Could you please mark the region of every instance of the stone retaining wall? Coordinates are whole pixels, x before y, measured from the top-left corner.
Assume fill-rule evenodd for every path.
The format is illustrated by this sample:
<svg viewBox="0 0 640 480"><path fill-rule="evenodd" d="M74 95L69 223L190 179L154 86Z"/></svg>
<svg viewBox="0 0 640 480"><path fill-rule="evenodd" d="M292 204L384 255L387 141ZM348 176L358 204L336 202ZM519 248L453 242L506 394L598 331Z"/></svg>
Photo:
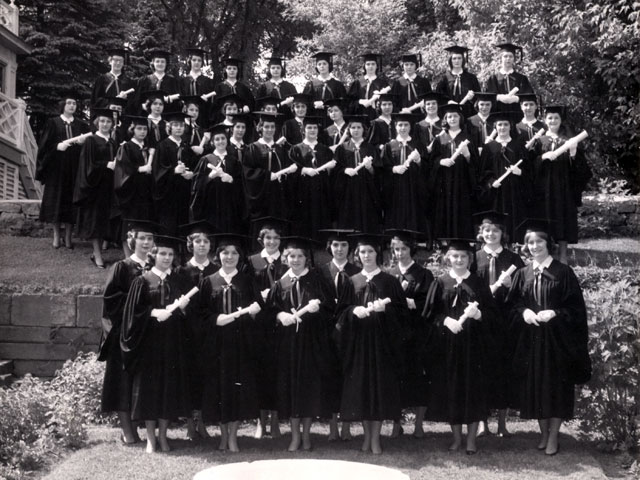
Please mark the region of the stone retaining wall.
<svg viewBox="0 0 640 480"><path fill-rule="evenodd" d="M14 360L14 374L18 376L28 373L39 376L50 377L68 359L73 358L79 351L97 351L100 335L100 323L102 308L102 297L87 295L52 295L0 294L0 359Z"/></svg>

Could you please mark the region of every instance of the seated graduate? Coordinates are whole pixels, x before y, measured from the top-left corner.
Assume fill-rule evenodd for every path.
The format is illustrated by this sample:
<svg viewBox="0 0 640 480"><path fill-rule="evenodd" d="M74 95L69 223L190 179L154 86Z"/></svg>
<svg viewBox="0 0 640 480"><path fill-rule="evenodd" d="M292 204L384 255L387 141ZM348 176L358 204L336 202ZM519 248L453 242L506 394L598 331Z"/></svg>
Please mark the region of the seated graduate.
<svg viewBox="0 0 640 480"><path fill-rule="evenodd" d="M421 66L422 56L418 53L410 53L401 55L401 59L403 74L392 85L391 93L395 95L394 99L396 108L399 111L405 108L411 107L419 101L419 96L431 91L430 80L418 74L418 70Z"/></svg>
<svg viewBox="0 0 640 480"><path fill-rule="evenodd" d="M378 115L376 109L376 99L373 94L382 90L389 85L386 78L382 77L382 55L377 53L370 53L361 54L363 65L361 75L353 81L348 90L348 94L351 104L349 113L362 115L366 115L369 120L374 120Z"/></svg>

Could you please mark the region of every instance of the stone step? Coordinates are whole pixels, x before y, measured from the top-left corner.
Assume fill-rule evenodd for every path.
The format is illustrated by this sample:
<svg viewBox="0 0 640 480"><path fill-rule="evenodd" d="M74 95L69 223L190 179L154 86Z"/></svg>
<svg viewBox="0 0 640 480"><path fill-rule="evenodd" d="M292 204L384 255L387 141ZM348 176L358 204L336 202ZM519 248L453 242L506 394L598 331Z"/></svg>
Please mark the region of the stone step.
<svg viewBox="0 0 640 480"><path fill-rule="evenodd" d="M569 245L569 261L570 265L581 266L596 266L602 268L606 268L614 266L637 266L640 262L640 240L633 238L613 238L611 239L586 239L575 245Z"/></svg>
<svg viewBox="0 0 640 480"><path fill-rule="evenodd" d="M13 374L14 370L14 365L12 360L0 360L0 375L11 374Z"/></svg>
<svg viewBox="0 0 640 480"><path fill-rule="evenodd" d="M9 373L10 374L4 374L0 375L0 388L3 387L8 387L12 384L15 379L13 375Z"/></svg>

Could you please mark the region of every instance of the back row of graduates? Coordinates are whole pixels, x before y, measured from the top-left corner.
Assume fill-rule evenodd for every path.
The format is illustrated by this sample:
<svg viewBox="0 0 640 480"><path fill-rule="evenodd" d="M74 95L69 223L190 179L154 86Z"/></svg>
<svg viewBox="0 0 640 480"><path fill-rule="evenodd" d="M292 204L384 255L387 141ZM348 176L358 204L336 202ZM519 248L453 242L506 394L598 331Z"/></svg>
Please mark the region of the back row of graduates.
<svg viewBox="0 0 640 480"><path fill-rule="evenodd" d="M487 419L490 409L500 409L499 434L507 437L506 408L518 408L522 418L536 418L540 421L541 437L537 448L552 456L559 452L558 434L562 421L573 417L574 386L589 378L586 311L579 284L571 268L553 259L549 222L531 219L521 224L525 247L533 262L526 266L518 255L507 249L506 216L497 212L483 212L475 217L482 248L476 251L475 241L467 239L440 239L448 271L438 278L413 260L421 233L403 230L390 231L388 236L335 229L321 231L332 260L314 269L313 252L318 243L305 237L281 236L289 222L269 217L255 221L261 250L246 258L247 238L236 234L212 234L213 227L202 221L182 226L182 238L157 235L158 227L147 221L128 222L128 238L133 255L113 265L104 293L104 329L99 358L107 361L101 407L105 412L118 411L125 445L140 441L132 421L146 421L148 452L170 450L166 432L171 420L188 417L190 439L209 436L205 424L220 424L220 450L238 451L237 431L239 422L260 417L258 438L266 433L267 414L272 413L271 434L279 437L278 419L290 419L292 436L288 451L311 450L310 427L315 418L332 418L330 440L350 438L350 421L364 422L363 451L382 454L380 435L382 420L399 421L402 408L417 407L414 436L423 437L423 419L450 423L453 433L452 452L462 448L462 425L467 423L466 454L475 454L478 423ZM193 256L185 265L174 269L174 258L184 242ZM394 266L382 271L383 248L389 239ZM338 418L343 422L341 436L337 428Z"/></svg>

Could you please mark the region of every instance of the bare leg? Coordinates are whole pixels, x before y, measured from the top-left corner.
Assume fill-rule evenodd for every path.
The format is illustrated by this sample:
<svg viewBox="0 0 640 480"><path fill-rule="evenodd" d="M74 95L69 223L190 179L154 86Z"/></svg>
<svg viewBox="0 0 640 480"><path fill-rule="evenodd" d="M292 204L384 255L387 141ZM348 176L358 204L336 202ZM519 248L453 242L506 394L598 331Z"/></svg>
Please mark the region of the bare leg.
<svg viewBox="0 0 640 480"><path fill-rule="evenodd" d="M559 431L562 423L562 419L553 417L549 421L549 435L545 451L546 455L555 455L559 449L559 445L558 441Z"/></svg>
<svg viewBox="0 0 640 480"><path fill-rule="evenodd" d="M222 451L226 451L228 449L229 441L229 427L228 429L229 424L227 423L221 423L220 426L221 435L218 450Z"/></svg>
<svg viewBox="0 0 640 480"><path fill-rule="evenodd" d="M382 454L382 450L380 436L381 432L382 422L380 421L371 421L371 450L373 454L378 455Z"/></svg>
<svg viewBox="0 0 640 480"><path fill-rule="evenodd" d="M549 438L549 419L541 419L538 420L541 433L541 438L539 443L536 449L541 450L546 449Z"/></svg>
<svg viewBox="0 0 640 480"><path fill-rule="evenodd" d="M330 428L328 439L329 442L336 441L337 441L339 437L338 422L338 415L337 413L333 413L329 424Z"/></svg>
<svg viewBox="0 0 640 480"><path fill-rule="evenodd" d="M260 410L260 414L256 428L254 436L255 439L261 439L266 433L266 427L268 416L268 410Z"/></svg>
<svg viewBox="0 0 640 480"><path fill-rule="evenodd" d="M133 426L130 416L130 412L126 411L117 411L118 418L122 429L123 434L124 442L128 444L132 444L140 441L140 439L135 428Z"/></svg>
<svg viewBox="0 0 640 480"><path fill-rule="evenodd" d="M453 435L453 443L449 447L449 451L456 451L460 448L462 440L462 424L451 424L451 427Z"/></svg>
<svg viewBox="0 0 640 480"><path fill-rule="evenodd" d="M351 422L347 422L343 421L342 423L341 430L341 438L343 441L347 441L352 439L351 428Z"/></svg>
<svg viewBox="0 0 640 480"><path fill-rule="evenodd" d="M104 266L104 264L100 248L100 239L92 239L93 251L93 257L95 262L97 266Z"/></svg>
<svg viewBox="0 0 640 480"><path fill-rule="evenodd" d="M171 450L167 439L167 432L169 424L169 419L159 419L159 434L158 439L162 452L168 452Z"/></svg>
<svg viewBox="0 0 640 480"><path fill-rule="evenodd" d="M508 409L500 409L498 412L498 436L503 437L509 437L512 435L508 432L506 424L507 410Z"/></svg>
<svg viewBox="0 0 640 480"><path fill-rule="evenodd" d="M54 248L59 248L60 246L60 224L60 222L53 223L53 242L52 244Z"/></svg>
<svg viewBox="0 0 640 480"><path fill-rule="evenodd" d="M271 414L271 419L270 430L272 438L280 438L281 436L279 425L279 419L277 410L273 410L269 413Z"/></svg>
<svg viewBox="0 0 640 480"><path fill-rule="evenodd" d="M474 422L467 425L466 450L467 454L474 454L477 452L476 439L478 428L479 422Z"/></svg>
<svg viewBox="0 0 640 480"><path fill-rule="evenodd" d="M290 420L291 426L291 431L292 437L291 442L287 450L291 452L298 450L300 446L301 442L300 429L300 418L293 418L293 416Z"/></svg>
<svg viewBox="0 0 640 480"><path fill-rule="evenodd" d="M566 241L560 241L558 242L559 248L559 261L564 264L568 264L568 242Z"/></svg>
<svg viewBox="0 0 640 480"><path fill-rule="evenodd" d="M481 421L480 420L477 432L477 438L482 437L491 434L491 432L489 429L487 420L486 419Z"/></svg>
<svg viewBox="0 0 640 480"><path fill-rule="evenodd" d="M363 421L364 439L363 444L361 450L364 452L369 452L371 449L371 431L372 427L371 425L372 421L365 421L367 420Z"/></svg>
<svg viewBox="0 0 640 480"><path fill-rule="evenodd" d="M155 433L156 425L156 421L145 421L146 432L147 434L147 438L146 453L155 453L156 449L157 442Z"/></svg>
<svg viewBox="0 0 640 480"><path fill-rule="evenodd" d="M426 406L417 407L415 420L414 427L414 431L413 436L416 438L423 438L424 436L423 422L426 411Z"/></svg>
<svg viewBox="0 0 640 480"><path fill-rule="evenodd" d="M237 421L233 421L228 424L229 434L228 443L230 451L236 453L240 451L237 442L237 433L239 422Z"/></svg>
<svg viewBox="0 0 640 480"><path fill-rule="evenodd" d="M69 223L64 223L65 235L65 240L64 240L66 248L70 249L73 248L72 239L73 225Z"/></svg>

